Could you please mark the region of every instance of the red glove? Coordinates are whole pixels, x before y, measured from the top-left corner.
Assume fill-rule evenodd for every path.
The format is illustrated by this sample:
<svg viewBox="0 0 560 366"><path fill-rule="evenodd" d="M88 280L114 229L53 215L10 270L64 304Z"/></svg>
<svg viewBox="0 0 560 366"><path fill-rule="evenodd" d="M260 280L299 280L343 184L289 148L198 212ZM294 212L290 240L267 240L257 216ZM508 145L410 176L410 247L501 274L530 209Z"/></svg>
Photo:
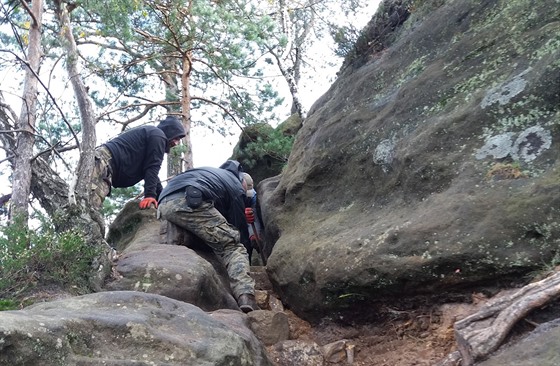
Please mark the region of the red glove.
<svg viewBox="0 0 560 366"><path fill-rule="evenodd" d="M149 197L147 197L143 199L139 204L140 209L147 209L151 207L151 205L154 205L156 209L158 206L158 204L155 198Z"/></svg>
<svg viewBox="0 0 560 366"><path fill-rule="evenodd" d="M254 223L255 217L254 218L254 213L252 208L245 208L245 215L247 223L250 224Z"/></svg>

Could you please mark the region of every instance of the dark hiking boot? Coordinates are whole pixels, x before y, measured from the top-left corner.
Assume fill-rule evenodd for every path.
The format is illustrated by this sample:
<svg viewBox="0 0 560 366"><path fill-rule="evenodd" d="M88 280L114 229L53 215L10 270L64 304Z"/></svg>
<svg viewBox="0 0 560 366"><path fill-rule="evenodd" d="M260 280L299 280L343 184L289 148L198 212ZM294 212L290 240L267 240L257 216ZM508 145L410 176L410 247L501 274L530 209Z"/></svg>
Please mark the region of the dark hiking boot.
<svg viewBox="0 0 560 366"><path fill-rule="evenodd" d="M259 310L255 297L253 294L243 294L239 297L238 301L238 304L240 308L244 313L248 313L255 310Z"/></svg>

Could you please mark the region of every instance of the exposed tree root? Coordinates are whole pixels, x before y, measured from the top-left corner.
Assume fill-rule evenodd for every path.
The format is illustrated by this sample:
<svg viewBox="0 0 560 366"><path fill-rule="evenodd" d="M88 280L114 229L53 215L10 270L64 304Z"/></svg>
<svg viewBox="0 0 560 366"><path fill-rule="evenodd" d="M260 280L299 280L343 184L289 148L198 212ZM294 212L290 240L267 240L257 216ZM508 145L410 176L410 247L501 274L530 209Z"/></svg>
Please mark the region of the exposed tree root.
<svg viewBox="0 0 560 366"><path fill-rule="evenodd" d="M512 293L492 299L477 312L455 323L454 329L462 366L469 366L486 357L500 346L514 325L532 311L560 297L560 274L558 270L550 276L540 281L532 283ZM448 363L441 364L451 365L457 363L457 351L448 356Z"/></svg>

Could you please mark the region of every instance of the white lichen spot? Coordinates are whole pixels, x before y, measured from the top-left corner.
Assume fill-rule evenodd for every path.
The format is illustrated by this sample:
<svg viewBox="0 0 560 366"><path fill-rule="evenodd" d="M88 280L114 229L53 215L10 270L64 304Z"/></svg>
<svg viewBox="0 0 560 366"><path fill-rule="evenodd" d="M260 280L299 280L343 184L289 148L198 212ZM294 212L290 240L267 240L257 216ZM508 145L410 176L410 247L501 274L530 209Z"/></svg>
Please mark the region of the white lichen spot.
<svg viewBox="0 0 560 366"><path fill-rule="evenodd" d="M539 126L535 126L527 129L520 134L514 144L512 157L516 160L532 161L538 157L542 152L551 147L552 139L550 132Z"/></svg>
<svg viewBox="0 0 560 366"><path fill-rule="evenodd" d="M181 274L177 274L176 273L175 278L177 281L181 281L182 280L182 276Z"/></svg>
<svg viewBox="0 0 560 366"><path fill-rule="evenodd" d="M530 68L517 75L509 81L503 84L497 86L489 90L486 95L483 99L481 103L481 108L485 108L497 102L501 105L506 105L514 97L519 94L526 88L527 81L522 77L532 69Z"/></svg>
<svg viewBox="0 0 560 366"><path fill-rule="evenodd" d="M62 343L62 339L61 338L57 338L56 344L55 348L56 346L56 349L61 349L63 345Z"/></svg>
<svg viewBox="0 0 560 366"><path fill-rule="evenodd" d="M480 160L489 156L495 159L502 159L509 155L516 161L522 160L528 162L535 159L552 145L552 137L550 132L539 126L534 126L528 128L519 134L513 143L514 134L510 132L490 137L486 141L483 147L479 149L475 155L476 159Z"/></svg>
<svg viewBox="0 0 560 366"><path fill-rule="evenodd" d="M351 204L345 207L343 207L339 208L339 212L342 212L350 210L352 208L354 204L354 202L351 203Z"/></svg>
<svg viewBox="0 0 560 366"><path fill-rule="evenodd" d="M128 324L127 322L127 326L129 329L130 335L134 338L148 338L149 334L145 326L141 324L129 322Z"/></svg>
<svg viewBox="0 0 560 366"><path fill-rule="evenodd" d="M378 244L381 243L385 242L389 237L390 232L388 231L386 231L377 237L377 240Z"/></svg>
<svg viewBox="0 0 560 366"><path fill-rule="evenodd" d="M394 158L394 150L395 144L393 140L386 139L380 142L375 151L373 157L374 164L381 165L383 172L387 173L388 169Z"/></svg>
<svg viewBox="0 0 560 366"><path fill-rule="evenodd" d="M475 155L476 159L480 160L490 156L495 159L499 159L507 157L512 151L513 139L514 133L510 132L494 136L487 139L484 145Z"/></svg>

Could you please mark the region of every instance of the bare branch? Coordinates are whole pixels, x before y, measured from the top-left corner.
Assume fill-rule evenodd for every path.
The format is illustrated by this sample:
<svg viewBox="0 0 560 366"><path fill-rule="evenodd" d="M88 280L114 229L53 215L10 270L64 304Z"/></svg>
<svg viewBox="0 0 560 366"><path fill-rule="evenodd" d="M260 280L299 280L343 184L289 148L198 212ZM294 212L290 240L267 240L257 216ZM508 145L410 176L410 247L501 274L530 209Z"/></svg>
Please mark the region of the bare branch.
<svg viewBox="0 0 560 366"><path fill-rule="evenodd" d="M27 0L21 0L19 1L21 5L32 19L35 26L40 27L40 25L37 20L32 10L28 5L26 1Z"/></svg>
<svg viewBox="0 0 560 366"><path fill-rule="evenodd" d="M207 98L201 97L192 96L191 99L194 100L199 100L213 105L216 106L227 114L242 131L243 131L243 127L241 125L236 119L234 115L227 109L220 104Z"/></svg>
<svg viewBox="0 0 560 366"><path fill-rule="evenodd" d="M75 132L70 123L69 123L61 109L57 103L55 98L51 93L49 89L43 82L40 78L38 74L30 67L28 62L19 57L18 55L13 52L8 50L4 50L0 49L0 52L6 52L12 54L17 60L26 65L26 66L33 74L48 95L51 101L58 111L60 115L72 134L78 145L80 143L76 133Z"/></svg>
<svg viewBox="0 0 560 366"><path fill-rule="evenodd" d="M148 113L152 109L159 106L174 105L179 102L158 101L160 102L138 103L129 105L114 109L110 111L105 112L98 117L98 121L99 120L110 115L111 114L128 109L143 106L144 110L137 116L130 119L126 122L121 124L129 124L140 119ZM135 98L142 99L137 97Z"/></svg>

